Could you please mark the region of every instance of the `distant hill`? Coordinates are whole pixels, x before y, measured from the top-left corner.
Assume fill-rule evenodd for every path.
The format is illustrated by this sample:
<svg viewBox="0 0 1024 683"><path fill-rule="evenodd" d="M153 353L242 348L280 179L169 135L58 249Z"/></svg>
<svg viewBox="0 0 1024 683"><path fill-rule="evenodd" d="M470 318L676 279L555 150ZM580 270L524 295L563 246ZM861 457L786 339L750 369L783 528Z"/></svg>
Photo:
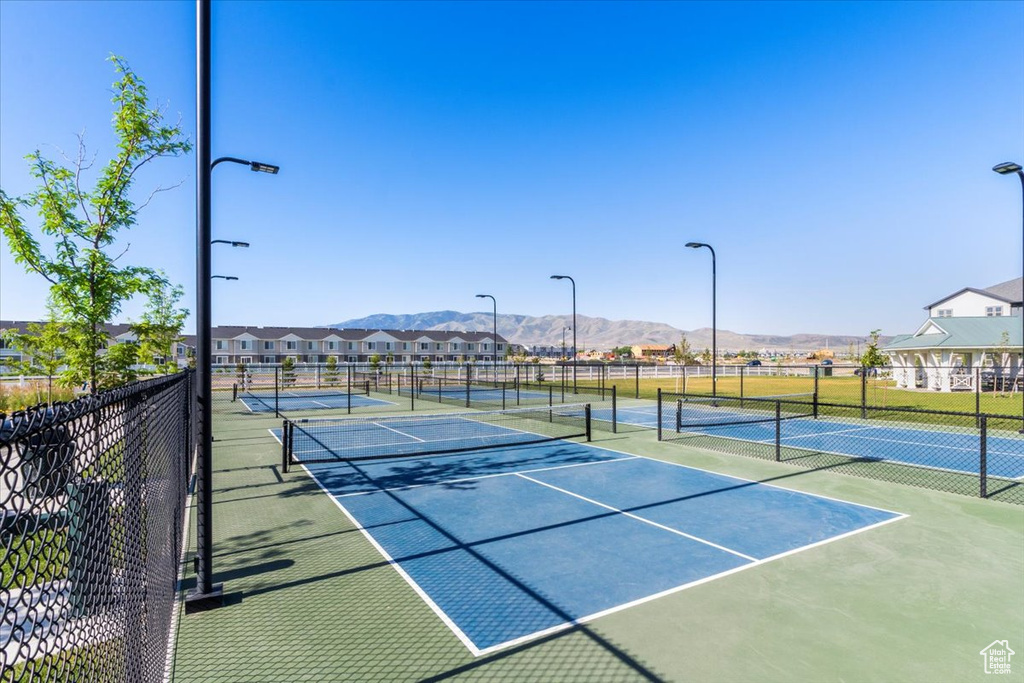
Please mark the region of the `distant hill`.
<svg viewBox="0 0 1024 683"><path fill-rule="evenodd" d="M577 315L578 326L577 338L580 349L609 349L618 346L640 344L674 344L685 334L692 348L698 350L711 347L713 333L709 327L685 331L663 323L628 320L615 320ZM410 314L378 314L328 325L335 328L478 331L492 330L492 314L488 312L461 313L454 310ZM864 341L864 337L815 334L780 335L742 334L720 329L718 333L718 345L721 350L730 351L767 349L777 351L812 351L828 347L842 353L852 344ZM529 346L561 344L563 327L572 327L572 315L531 316L511 314L498 314L498 333L513 343ZM571 331L566 331L566 340L571 344ZM892 337L881 337L881 343L885 343Z"/></svg>

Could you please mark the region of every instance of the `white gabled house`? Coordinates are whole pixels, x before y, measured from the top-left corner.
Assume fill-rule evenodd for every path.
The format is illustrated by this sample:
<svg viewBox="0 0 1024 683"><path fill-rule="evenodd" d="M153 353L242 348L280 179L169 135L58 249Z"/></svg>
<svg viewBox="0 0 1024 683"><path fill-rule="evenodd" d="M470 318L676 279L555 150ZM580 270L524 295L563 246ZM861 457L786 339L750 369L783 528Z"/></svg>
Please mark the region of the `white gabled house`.
<svg viewBox="0 0 1024 683"><path fill-rule="evenodd" d="M888 355L893 366L893 377L899 388L941 391L971 390L995 388L1024 390L1024 336L1022 310L1024 278L1017 278L986 289L964 288L926 307L929 317L913 334L897 336L881 351Z"/></svg>

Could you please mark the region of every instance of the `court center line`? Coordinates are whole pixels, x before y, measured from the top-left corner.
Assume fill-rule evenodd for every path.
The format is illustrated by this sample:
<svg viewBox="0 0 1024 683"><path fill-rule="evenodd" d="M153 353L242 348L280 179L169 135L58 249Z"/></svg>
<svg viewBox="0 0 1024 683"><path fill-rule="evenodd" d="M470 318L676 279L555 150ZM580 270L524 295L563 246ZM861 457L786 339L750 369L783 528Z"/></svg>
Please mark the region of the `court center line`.
<svg viewBox="0 0 1024 683"><path fill-rule="evenodd" d="M414 436L405 432L389 427L378 422L370 422L374 425L393 432L400 435L413 439L418 442L425 443L426 440Z"/></svg>
<svg viewBox="0 0 1024 683"><path fill-rule="evenodd" d="M574 497L592 504L669 532L709 546L755 563L759 559L710 541L658 523L581 495L528 476L522 473L516 473L519 477Z"/></svg>

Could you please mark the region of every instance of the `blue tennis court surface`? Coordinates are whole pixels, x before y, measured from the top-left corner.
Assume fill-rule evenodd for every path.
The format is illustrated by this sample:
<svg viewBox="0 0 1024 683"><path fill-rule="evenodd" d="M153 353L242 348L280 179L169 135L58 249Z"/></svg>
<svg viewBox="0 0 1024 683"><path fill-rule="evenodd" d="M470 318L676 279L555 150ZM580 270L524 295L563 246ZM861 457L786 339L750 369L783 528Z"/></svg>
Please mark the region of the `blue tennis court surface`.
<svg viewBox="0 0 1024 683"><path fill-rule="evenodd" d="M899 519L899 513L838 501L568 441L553 441L452 454L355 462L305 465L314 478L472 652L478 655L533 638L819 544ZM406 438L413 443L424 436L410 431Z"/></svg>
<svg viewBox="0 0 1024 683"><path fill-rule="evenodd" d="M784 446L871 460L909 464L975 475L979 473L980 435L966 431L957 432L921 427L902 426L889 422L873 424L869 421L819 419L784 419L781 423L781 442ZM1024 479L1024 438L1011 435L997 436L990 434L987 439L987 475L1012 479ZM775 422L764 422L716 427L684 426L682 435L711 436L767 444L775 443ZM657 429L657 406L651 405L619 408L616 415L619 422ZM684 407L683 418L708 418L708 407L690 410ZM596 420L611 421L611 410L594 405L592 416ZM666 412L663 428L675 436L675 409ZM750 414L724 409L720 416L722 420L750 418Z"/></svg>
<svg viewBox="0 0 1024 683"><path fill-rule="evenodd" d="M240 396L239 400L252 412L275 412L275 404L281 411L294 411L324 409L346 409L349 405L349 397L346 393L328 394L304 394L300 392L282 392L275 402L275 398L272 394L267 396ZM351 397L351 407L358 407L392 405L386 401L354 393Z"/></svg>

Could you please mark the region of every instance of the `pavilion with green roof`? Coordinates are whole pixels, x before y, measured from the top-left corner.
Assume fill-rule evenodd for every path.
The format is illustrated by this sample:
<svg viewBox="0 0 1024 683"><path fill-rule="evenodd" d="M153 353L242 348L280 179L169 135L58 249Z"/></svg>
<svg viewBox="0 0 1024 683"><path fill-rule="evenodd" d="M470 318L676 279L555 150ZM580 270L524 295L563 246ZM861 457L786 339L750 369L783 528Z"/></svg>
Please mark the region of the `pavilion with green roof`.
<svg viewBox="0 0 1024 683"><path fill-rule="evenodd" d="M926 307L930 317L912 334L898 336L881 350L890 357L893 368L893 378L899 388L940 391L977 390L975 382L982 381L982 386L1024 389L1024 332L1022 325L1023 278L1019 278L984 289L965 288Z"/></svg>

